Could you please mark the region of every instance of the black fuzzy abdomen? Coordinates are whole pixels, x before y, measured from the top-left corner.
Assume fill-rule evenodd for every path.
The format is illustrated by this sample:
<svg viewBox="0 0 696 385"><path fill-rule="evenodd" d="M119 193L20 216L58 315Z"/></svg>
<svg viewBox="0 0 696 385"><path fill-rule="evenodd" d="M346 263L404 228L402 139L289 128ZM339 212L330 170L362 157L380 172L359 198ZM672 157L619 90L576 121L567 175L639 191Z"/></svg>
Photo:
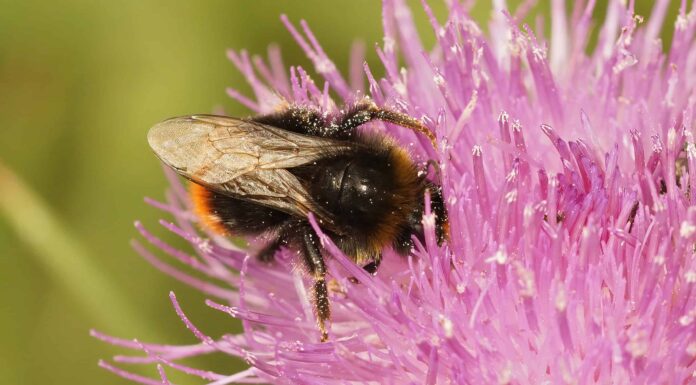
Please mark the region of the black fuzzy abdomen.
<svg viewBox="0 0 696 385"><path fill-rule="evenodd" d="M211 191L209 198L210 213L218 218L220 224L226 228L229 232L239 234L257 234L274 229L290 218L289 214L260 205L232 198L225 195L216 193Z"/></svg>

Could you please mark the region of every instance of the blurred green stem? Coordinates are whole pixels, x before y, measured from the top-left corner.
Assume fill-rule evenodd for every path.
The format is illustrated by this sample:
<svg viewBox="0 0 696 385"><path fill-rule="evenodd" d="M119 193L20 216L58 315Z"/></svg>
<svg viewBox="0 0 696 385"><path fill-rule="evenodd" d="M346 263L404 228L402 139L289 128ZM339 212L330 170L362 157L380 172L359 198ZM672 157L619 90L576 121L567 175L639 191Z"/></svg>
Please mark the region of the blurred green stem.
<svg viewBox="0 0 696 385"><path fill-rule="evenodd" d="M122 335L131 335L142 331L147 322L141 319L128 302L119 293L118 289L104 272L97 267L82 246L69 232L66 225L59 220L44 201L0 161L0 213L5 216L21 240L31 248L38 262L45 267L49 275L53 277L54 281L82 305L88 316L92 317L96 327L108 332ZM152 330L148 330L148 336L155 337Z"/></svg>

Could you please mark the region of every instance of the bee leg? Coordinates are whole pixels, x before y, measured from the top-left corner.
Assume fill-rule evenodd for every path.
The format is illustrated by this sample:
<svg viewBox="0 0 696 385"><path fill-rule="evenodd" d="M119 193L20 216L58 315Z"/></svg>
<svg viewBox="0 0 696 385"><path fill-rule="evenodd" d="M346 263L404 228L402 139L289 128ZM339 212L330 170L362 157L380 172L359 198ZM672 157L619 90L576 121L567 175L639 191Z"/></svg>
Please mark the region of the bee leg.
<svg viewBox="0 0 696 385"><path fill-rule="evenodd" d="M441 187L430 184L429 186L432 212L436 214L436 227L435 227L438 245L441 246L449 237L449 224L448 215Z"/></svg>
<svg viewBox="0 0 696 385"><path fill-rule="evenodd" d="M330 309L326 279L326 268L323 257L321 254L317 237L310 227L306 227L302 232L302 244L304 263L310 274L312 274L314 281L313 292L313 302L317 318L318 326L321 332L321 342L325 342L328 338L328 334L325 323L330 319Z"/></svg>

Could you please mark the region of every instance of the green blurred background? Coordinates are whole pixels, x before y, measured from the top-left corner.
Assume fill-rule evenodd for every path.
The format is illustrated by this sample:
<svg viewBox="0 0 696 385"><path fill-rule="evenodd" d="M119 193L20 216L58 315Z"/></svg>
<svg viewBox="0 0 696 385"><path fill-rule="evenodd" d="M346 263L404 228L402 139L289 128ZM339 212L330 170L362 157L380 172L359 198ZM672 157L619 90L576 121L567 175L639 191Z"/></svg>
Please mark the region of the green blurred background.
<svg viewBox="0 0 696 385"><path fill-rule="evenodd" d="M0 255L0 384L124 384L128 382L97 367L97 361L120 351L88 336L90 327L126 338L171 343L196 343L175 314L166 295L174 289L192 320L213 336L240 329L238 323L202 305L205 297L155 270L131 249L128 241L136 236L132 221L139 219L166 239L173 239L156 227L156 220L167 216L143 203L144 196L162 199L166 181L144 138L151 124L171 116L212 111L219 106L232 115L245 115L250 112L224 95L226 85L248 92L244 79L225 57L228 47L263 54L272 41L281 47L286 65L300 64L310 69L309 63L278 19L284 12L295 22L305 18L339 68L345 69L351 44L358 38L367 44L368 61L379 68L371 46L381 41L380 1L374 0L330 1L217 0L192 2L63 0L58 2L0 0ZM226 357L208 357L187 362L231 374L244 365ZM434 40L418 2L410 0L426 44ZM478 20L489 20L485 1L474 10ZM167 373L179 384L201 383L188 378ZM2 168L3 164L26 184L27 192ZM432 0L437 15L444 16L444 5ZM650 4L642 4L642 14L646 14ZM140 370L143 374L155 375L154 370Z"/></svg>

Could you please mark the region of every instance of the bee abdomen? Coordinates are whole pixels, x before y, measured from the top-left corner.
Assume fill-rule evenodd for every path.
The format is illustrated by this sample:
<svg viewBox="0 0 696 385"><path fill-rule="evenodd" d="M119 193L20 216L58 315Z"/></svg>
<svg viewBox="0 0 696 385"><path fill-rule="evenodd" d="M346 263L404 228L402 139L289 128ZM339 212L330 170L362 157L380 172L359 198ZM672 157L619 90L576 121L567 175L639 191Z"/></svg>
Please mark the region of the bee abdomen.
<svg viewBox="0 0 696 385"><path fill-rule="evenodd" d="M194 212L200 220L202 226L222 235L253 235L273 230L287 220L290 216L285 213L260 205L233 198L213 191L195 183L190 183L190 191Z"/></svg>

